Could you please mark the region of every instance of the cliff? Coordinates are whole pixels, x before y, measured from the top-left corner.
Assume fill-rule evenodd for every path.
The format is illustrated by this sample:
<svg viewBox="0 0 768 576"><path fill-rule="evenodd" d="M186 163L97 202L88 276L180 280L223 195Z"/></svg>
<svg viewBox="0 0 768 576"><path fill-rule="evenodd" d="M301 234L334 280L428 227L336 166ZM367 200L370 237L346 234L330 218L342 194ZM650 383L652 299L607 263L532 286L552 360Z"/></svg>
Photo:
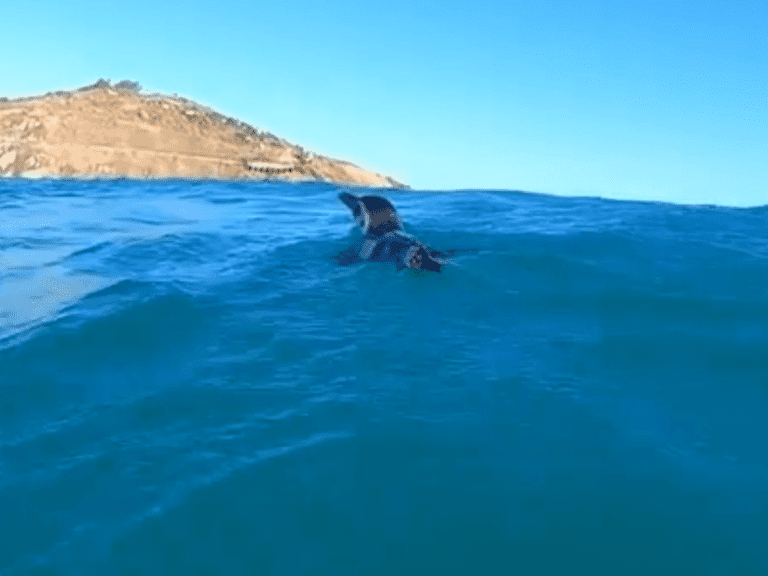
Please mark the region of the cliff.
<svg viewBox="0 0 768 576"><path fill-rule="evenodd" d="M125 81L115 84L100 79L96 84L68 92L49 93L43 96L13 99L0 98L0 175L30 177L81 176L163 178L276 179L290 181L326 181L367 186L406 187L394 179L364 170L351 163L316 155L282 139L181 97L156 94L143 94L137 83Z"/></svg>

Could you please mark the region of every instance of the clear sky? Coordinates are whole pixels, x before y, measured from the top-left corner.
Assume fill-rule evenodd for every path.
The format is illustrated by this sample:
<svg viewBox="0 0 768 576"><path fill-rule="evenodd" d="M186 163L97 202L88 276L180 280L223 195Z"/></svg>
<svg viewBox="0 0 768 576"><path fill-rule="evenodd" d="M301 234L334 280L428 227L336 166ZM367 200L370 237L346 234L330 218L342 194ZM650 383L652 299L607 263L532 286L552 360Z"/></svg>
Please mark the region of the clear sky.
<svg viewBox="0 0 768 576"><path fill-rule="evenodd" d="M183 95L312 150L399 178L417 189L512 189L560 194L744 206L768 204L768 1L556 2L377 0L364 2L303 0L259 2L194 0L171 4L160 1L22 0L5 2L0 13L0 95L13 97L79 87L103 78L137 80L147 90Z"/></svg>

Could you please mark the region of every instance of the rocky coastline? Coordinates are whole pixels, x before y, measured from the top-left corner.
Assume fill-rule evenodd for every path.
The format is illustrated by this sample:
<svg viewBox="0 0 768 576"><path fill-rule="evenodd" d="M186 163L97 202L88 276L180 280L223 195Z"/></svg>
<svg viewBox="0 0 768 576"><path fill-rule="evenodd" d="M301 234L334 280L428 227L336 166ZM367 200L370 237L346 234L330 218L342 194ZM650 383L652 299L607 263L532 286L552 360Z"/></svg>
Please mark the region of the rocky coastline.
<svg viewBox="0 0 768 576"><path fill-rule="evenodd" d="M351 163L322 156L188 99L176 95L144 94L137 82L124 81L113 84L107 80L100 80L94 84L70 91L51 92L45 95L13 99L0 98L0 177L53 178L57 177L233 179L331 182L362 186L408 188L395 179L365 170Z"/></svg>

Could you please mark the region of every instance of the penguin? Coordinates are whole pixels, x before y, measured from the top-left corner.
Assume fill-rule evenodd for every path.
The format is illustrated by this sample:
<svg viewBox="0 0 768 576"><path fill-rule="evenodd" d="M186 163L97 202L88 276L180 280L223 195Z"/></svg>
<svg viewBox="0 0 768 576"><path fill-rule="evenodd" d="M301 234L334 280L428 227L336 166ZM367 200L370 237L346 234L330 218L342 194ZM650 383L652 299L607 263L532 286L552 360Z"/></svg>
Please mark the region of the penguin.
<svg viewBox="0 0 768 576"><path fill-rule="evenodd" d="M366 261L394 263L398 271L408 268L418 271L427 271L440 272L444 262L439 258L449 254L432 250L404 231L402 222L393 204L384 198L377 196L368 196L358 197L343 191L338 197L351 210L356 223L363 235L362 239L354 246L342 252L336 258L340 265L348 265Z"/></svg>

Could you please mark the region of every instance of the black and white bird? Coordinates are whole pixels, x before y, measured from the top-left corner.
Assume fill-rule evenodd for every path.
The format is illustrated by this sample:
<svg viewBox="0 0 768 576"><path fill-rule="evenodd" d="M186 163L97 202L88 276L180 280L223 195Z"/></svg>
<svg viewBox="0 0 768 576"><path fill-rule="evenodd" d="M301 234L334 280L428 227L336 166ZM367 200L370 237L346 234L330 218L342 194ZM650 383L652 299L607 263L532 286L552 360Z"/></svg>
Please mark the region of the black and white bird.
<svg viewBox="0 0 768 576"><path fill-rule="evenodd" d="M406 268L439 272L444 263L441 259L456 251L441 252L431 249L404 231L402 222L391 202L379 196L368 196L358 197L343 191L339 197L352 212L356 223L362 231L362 239L354 246L342 252L336 258L340 265L348 265L366 261L394 263L398 271Z"/></svg>

